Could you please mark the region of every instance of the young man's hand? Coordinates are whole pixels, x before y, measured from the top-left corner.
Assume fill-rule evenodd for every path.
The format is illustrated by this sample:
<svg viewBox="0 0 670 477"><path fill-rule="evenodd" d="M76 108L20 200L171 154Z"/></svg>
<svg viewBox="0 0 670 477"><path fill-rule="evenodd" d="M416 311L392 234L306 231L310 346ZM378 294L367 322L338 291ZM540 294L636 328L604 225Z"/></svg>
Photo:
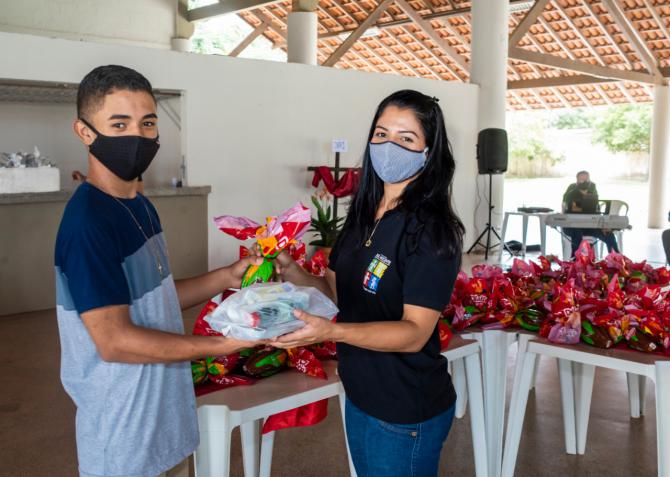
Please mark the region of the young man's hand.
<svg viewBox="0 0 670 477"><path fill-rule="evenodd" d="M255 265L258 266L262 264L264 258L253 255L252 256L246 257L232 264L228 267L230 283L226 286L229 288L240 288L242 281L244 275L249 266Z"/></svg>

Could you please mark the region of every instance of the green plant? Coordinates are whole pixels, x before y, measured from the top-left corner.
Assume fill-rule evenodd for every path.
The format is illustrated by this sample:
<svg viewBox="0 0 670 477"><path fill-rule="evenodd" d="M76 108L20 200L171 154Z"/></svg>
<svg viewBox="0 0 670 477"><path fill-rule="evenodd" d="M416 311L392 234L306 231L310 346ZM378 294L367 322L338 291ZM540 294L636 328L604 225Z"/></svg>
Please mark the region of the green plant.
<svg viewBox="0 0 670 477"><path fill-rule="evenodd" d="M610 152L643 153L649 153L652 117L652 111L650 105L626 105L622 106L609 108L606 113L595 125L595 136L592 142L604 144Z"/></svg>
<svg viewBox="0 0 670 477"><path fill-rule="evenodd" d="M329 204L325 209L317 197L313 194L311 200L315 207L317 212L316 217L311 217L311 227L308 231L316 233L321 237L310 242L310 245L325 247L332 247L334 244L345 217L335 218L332 217L332 210Z"/></svg>

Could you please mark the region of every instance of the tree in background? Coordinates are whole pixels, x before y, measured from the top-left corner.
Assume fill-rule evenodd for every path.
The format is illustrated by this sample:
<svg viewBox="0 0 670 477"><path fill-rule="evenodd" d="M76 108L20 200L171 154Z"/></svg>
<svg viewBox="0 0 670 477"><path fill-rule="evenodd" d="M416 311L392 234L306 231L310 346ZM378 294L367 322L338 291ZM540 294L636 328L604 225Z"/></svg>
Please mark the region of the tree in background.
<svg viewBox="0 0 670 477"><path fill-rule="evenodd" d="M549 125L548 120L535 114L528 115L518 115L508 123L509 153L507 176L521 178L561 176L552 168L564 160L564 156L556 153L547 148L545 144L545 131Z"/></svg>
<svg viewBox="0 0 670 477"><path fill-rule="evenodd" d="M608 108L606 113L595 122L593 142L604 144L608 150L614 153L620 152L629 153L649 153L652 117L650 105L625 105Z"/></svg>
<svg viewBox="0 0 670 477"><path fill-rule="evenodd" d="M569 110L556 117L552 122L552 126L558 129L585 129L590 130L592 144L602 144L612 155L612 166L621 171L619 177L629 179L639 179L646 180L648 173L648 162L652 116L651 105L628 104L603 108L581 109Z"/></svg>

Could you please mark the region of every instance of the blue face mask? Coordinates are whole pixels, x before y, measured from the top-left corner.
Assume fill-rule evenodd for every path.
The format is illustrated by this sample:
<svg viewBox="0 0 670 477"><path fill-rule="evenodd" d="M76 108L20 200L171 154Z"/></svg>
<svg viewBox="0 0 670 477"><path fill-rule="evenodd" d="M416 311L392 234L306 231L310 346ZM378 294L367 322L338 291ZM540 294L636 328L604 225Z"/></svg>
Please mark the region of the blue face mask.
<svg viewBox="0 0 670 477"><path fill-rule="evenodd" d="M390 183L397 183L402 182L412 177L422 170L425 165L427 158L426 154L427 148L423 151L413 151L405 148L391 141L380 143L370 143L369 146L372 165L376 173L383 182Z"/></svg>

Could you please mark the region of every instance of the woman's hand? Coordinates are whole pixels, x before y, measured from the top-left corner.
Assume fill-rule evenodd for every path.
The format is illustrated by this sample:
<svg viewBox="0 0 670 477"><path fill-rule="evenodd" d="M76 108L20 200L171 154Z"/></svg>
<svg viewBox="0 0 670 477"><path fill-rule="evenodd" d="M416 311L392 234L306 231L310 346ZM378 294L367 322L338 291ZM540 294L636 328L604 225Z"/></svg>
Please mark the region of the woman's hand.
<svg viewBox="0 0 670 477"><path fill-rule="evenodd" d="M290 348L323 342L323 341L332 340L337 325L328 319L312 315L300 310L294 310L295 317L305 322L305 326L297 331L276 338L268 344L278 348Z"/></svg>
<svg viewBox="0 0 670 477"><path fill-rule="evenodd" d="M273 259L275 270L278 275L282 276L282 273L291 268L296 263L287 251L284 250L278 254L278 256ZM251 248L251 255L254 256L263 257L263 256L258 245L258 243L254 243Z"/></svg>

